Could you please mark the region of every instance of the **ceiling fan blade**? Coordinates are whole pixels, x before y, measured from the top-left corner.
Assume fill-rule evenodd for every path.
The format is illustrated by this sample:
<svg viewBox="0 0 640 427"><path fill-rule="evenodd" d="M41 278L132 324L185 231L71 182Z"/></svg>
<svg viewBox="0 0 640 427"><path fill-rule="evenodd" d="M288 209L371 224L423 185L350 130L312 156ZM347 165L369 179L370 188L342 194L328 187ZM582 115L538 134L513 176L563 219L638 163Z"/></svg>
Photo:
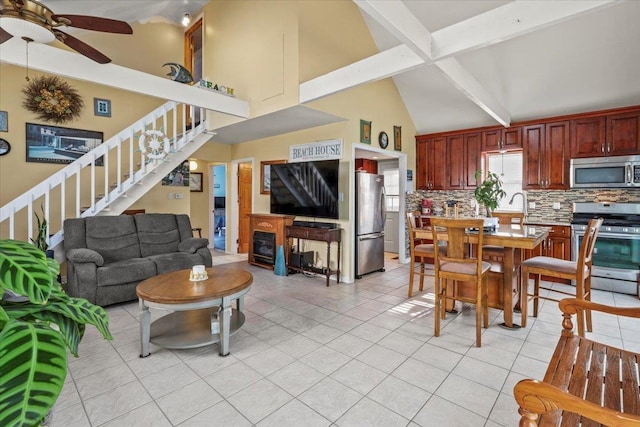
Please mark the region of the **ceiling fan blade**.
<svg viewBox="0 0 640 427"><path fill-rule="evenodd" d="M5 29L0 28L0 44L3 43L13 37L13 36L4 30Z"/></svg>
<svg viewBox="0 0 640 427"><path fill-rule="evenodd" d="M78 39L68 34L56 29L52 30L55 32L56 38L66 45L85 56L101 64L105 64L111 62L111 59L106 56L94 48L85 43Z"/></svg>
<svg viewBox="0 0 640 427"><path fill-rule="evenodd" d="M70 21L71 23L67 25L72 27L96 31L123 34L132 34L133 30L129 24L123 21L83 15L64 15L53 15L52 17L55 21L59 21L61 19Z"/></svg>

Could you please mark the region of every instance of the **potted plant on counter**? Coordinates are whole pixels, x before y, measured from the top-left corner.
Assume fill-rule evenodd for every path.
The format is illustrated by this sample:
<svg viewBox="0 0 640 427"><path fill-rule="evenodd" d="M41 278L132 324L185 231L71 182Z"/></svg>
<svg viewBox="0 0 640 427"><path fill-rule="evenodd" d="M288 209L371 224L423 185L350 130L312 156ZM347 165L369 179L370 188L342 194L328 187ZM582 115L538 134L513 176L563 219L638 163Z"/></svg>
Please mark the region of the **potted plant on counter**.
<svg viewBox="0 0 640 427"><path fill-rule="evenodd" d="M30 243L13 240L0 240L0 418L3 426L36 426L46 417L58 398L67 374L67 349L77 357L79 344L84 334L86 324L93 324L106 340L112 338L108 328L108 316L102 307L96 306L81 298L73 298L66 295L57 279L59 267L55 260L46 258L45 253Z"/></svg>
<svg viewBox="0 0 640 427"><path fill-rule="evenodd" d="M503 184L499 176L495 173L489 171L485 180L480 183L475 189L474 194L476 200L486 208L486 217L492 217L491 212L497 208L500 200L506 196L506 193L503 189ZM476 183L483 174L483 170L476 170L475 177Z"/></svg>

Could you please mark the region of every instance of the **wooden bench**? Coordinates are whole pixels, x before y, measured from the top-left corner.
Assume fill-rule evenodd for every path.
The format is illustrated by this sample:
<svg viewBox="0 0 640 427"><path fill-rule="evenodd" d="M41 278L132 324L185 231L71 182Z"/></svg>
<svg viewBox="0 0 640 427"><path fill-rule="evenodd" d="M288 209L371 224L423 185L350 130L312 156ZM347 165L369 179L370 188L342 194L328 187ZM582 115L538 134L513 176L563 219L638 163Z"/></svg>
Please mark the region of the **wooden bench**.
<svg viewBox="0 0 640 427"><path fill-rule="evenodd" d="M516 384L514 391L515 398L520 407L519 412L521 416L519 427L550 426L640 426L640 399L638 371L640 355L590 340L573 333L572 315L583 315L582 311L588 309L620 316L640 318L640 307L617 308L587 301L570 298L560 301L559 305L563 315L563 331L550 362L543 381L525 379Z"/></svg>

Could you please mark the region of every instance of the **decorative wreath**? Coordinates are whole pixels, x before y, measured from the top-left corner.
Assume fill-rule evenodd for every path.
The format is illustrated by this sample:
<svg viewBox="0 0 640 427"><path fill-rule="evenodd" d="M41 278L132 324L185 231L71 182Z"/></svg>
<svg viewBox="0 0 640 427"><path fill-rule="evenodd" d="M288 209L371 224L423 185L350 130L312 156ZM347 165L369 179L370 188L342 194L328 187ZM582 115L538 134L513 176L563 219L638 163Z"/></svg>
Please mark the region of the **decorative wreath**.
<svg viewBox="0 0 640 427"><path fill-rule="evenodd" d="M158 130L144 130L139 137L139 149L148 159L159 160L164 159L169 154L170 146L170 141L162 131Z"/></svg>
<svg viewBox="0 0 640 427"><path fill-rule="evenodd" d="M50 122L59 123L64 123L79 118L84 103L78 92L62 79L54 76L42 76L31 80L27 86L21 90L24 96L23 107L36 114L39 119Z"/></svg>

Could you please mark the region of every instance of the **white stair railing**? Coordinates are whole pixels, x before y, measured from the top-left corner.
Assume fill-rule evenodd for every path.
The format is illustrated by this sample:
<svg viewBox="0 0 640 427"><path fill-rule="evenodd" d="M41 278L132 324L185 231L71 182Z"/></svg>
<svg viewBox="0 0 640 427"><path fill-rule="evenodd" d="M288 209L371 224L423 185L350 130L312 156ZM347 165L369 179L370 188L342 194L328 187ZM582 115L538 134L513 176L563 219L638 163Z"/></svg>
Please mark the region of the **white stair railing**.
<svg viewBox="0 0 640 427"><path fill-rule="evenodd" d="M209 138L204 135L204 120L187 129L187 112L190 112L191 123L195 123L195 107L169 101L133 124L0 208L0 233L1 237L27 241L37 233L36 213L48 222L49 247L54 248L63 241L62 226L65 219L72 217L84 217L108 214L117 215L124 210L123 206L130 206L135 200L128 200L126 205L115 203L132 192L138 199L144 192L134 191L134 186L146 185L149 189L165 176L157 173L169 171L181 163ZM189 146L198 136L198 147ZM205 118L204 110L200 109L200 117ZM113 206L120 206L114 211L109 211Z"/></svg>

